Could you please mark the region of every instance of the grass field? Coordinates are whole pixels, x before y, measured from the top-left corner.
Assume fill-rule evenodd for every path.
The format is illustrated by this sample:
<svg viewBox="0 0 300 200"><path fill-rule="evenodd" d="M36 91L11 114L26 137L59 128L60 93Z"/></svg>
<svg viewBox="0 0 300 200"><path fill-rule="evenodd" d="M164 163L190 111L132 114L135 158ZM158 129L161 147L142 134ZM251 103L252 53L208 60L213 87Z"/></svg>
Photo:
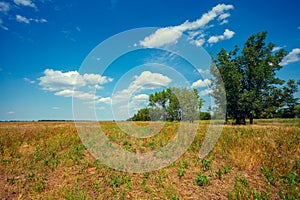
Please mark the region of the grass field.
<svg viewBox="0 0 300 200"><path fill-rule="evenodd" d="M300 192L299 188L300 180L300 119L276 119L272 120L257 120L255 125L239 126L224 125L222 134L212 152L204 159L198 158L198 153L205 137L208 122L201 121L193 143L184 155L168 167L155 171L143 173L129 173L116 171L100 163L88 152L78 136L74 123L52 122L0 122L0 199L174 199L300 199ZM110 141L131 152L147 152L165 145L175 135L176 123L167 123L158 135L145 139L138 139L127 135L121 132L116 123L112 122L101 122L102 128ZM138 126L144 126L141 121Z"/></svg>

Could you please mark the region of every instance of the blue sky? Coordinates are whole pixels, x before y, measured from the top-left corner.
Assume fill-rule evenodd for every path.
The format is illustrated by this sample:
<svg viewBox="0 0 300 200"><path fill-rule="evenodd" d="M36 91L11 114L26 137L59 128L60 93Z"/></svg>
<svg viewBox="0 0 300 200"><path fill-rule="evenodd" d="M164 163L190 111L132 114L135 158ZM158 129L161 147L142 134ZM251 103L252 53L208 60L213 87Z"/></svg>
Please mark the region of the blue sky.
<svg viewBox="0 0 300 200"><path fill-rule="evenodd" d="M283 68L277 75L284 79L299 79L300 69L300 2L296 0L276 1L269 2L260 0L242 1L171 0L158 1L135 0L127 1L123 0L71 1L49 0L0 0L0 87L1 91L0 106L0 120L73 119L73 107L76 119L91 119L95 118L99 120L124 119L133 114L137 109L146 105L148 94L167 87L187 84L196 88L206 101L205 107L209 106L210 100L208 94L209 74L207 73L209 54L215 55L222 48L229 50L236 44L242 46L249 35L265 30L268 31L268 41L275 43L277 49L283 48L290 53L282 63Z"/></svg>

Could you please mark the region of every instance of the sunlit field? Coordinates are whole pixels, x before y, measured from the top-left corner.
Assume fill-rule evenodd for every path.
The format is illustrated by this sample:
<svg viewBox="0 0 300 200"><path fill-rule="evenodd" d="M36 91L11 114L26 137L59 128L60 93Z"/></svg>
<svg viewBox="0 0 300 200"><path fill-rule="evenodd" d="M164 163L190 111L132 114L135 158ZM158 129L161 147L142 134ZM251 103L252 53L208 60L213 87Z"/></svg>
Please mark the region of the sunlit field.
<svg viewBox="0 0 300 200"><path fill-rule="evenodd" d="M102 164L91 155L81 141L74 124L70 122L0 122L0 199L174 199L300 199L299 187L300 181L300 119L274 119L272 120L256 120L254 125L238 126L226 125L212 152L204 159L199 159L198 154L205 137L208 121L201 121L196 132L187 134L196 134L192 144L183 156L168 167L155 171L143 173L129 173L117 171ZM102 129L111 142L131 152L144 153L163 147L175 136L178 126L178 122L168 122L159 130L159 134L149 138L137 138L123 133L115 122L100 122ZM137 122L134 126L145 126L148 122Z"/></svg>

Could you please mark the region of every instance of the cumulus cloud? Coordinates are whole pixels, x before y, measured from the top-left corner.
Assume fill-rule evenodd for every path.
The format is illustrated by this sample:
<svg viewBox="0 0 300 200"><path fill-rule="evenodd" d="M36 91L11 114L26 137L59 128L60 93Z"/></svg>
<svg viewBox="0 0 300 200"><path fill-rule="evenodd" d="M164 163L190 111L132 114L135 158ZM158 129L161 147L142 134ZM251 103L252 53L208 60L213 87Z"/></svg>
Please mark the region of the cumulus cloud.
<svg viewBox="0 0 300 200"><path fill-rule="evenodd" d="M176 43L178 39L182 36L182 32L176 29L178 28L175 27L165 27L167 28L163 28L159 29L153 34L147 37L142 41L140 41L140 45L144 46L145 47L153 48L162 46L168 44Z"/></svg>
<svg viewBox="0 0 300 200"><path fill-rule="evenodd" d="M146 101L148 100L148 96L147 94L143 94L133 95L143 90L160 88L161 87L167 86L172 80L168 77L162 74L158 73L153 73L149 71L144 71L139 75L134 77L134 79L129 85L127 88L118 91L113 94L112 97L103 97L97 100L97 102L101 103L112 104L129 103L142 101Z"/></svg>
<svg viewBox="0 0 300 200"><path fill-rule="evenodd" d="M223 35L216 36L212 36L208 39L208 43L216 43L222 40L229 39L231 39L234 35L236 33L228 29L225 29L224 33L223 34Z"/></svg>
<svg viewBox="0 0 300 200"><path fill-rule="evenodd" d="M36 5L30 0L14 0L14 3L18 5L25 6L29 7L36 8Z"/></svg>
<svg viewBox="0 0 300 200"><path fill-rule="evenodd" d="M108 82L112 82L114 80L111 78L109 78L105 76L101 76L98 74L84 74L83 77L84 80L91 84L97 85L98 84L104 84Z"/></svg>
<svg viewBox="0 0 300 200"><path fill-rule="evenodd" d="M143 71L139 76L135 76L135 80L130 85L128 89L134 91L132 90L137 90L139 91L143 89L152 89L164 86L167 86L172 80L168 77L162 74L158 73L153 73L149 71Z"/></svg>
<svg viewBox="0 0 300 200"><path fill-rule="evenodd" d="M205 87L210 86L211 82L209 79L207 79L201 80L201 79L197 81L192 84L192 87L195 88Z"/></svg>
<svg viewBox="0 0 300 200"><path fill-rule="evenodd" d="M300 59L300 48L294 48L288 55L284 57L284 58L280 64L281 66L285 66L291 63L298 62Z"/></svg>
<svg viewBox="0 0 300 200"><path fill-rule="evenodd" d="M10 111L6 113L9 115L12 115L16 113L14 111Z"/></svg>
<svg viewBox="0 0 300 200"><path fill-rule="evenodd" d="M141 94L134 96L132 99L135 101L144 101L149 99L149 96L146 94Z"/></svg>
<svg viewBox="0 0 300 200"><path fill-rule="evenodd" d="M24 23L29 24L30 22L30 20L29 19L25 17L20 15L16 15L16 20L21 23Z"/></svg>
<svg viewBox="0 0 300 200"><path fill-rule="evenodd" d="M58 90L71 89L74 87L78 87L85 86L86 84L82 76L76 71L63 72L58 70L48 69L47 68L44 72L45 75L37 79L41 82L38 84L42 86L44 90L54 91Z"/></svg>
<svg viewBox="0 0 300 200"><path fill-rule="evenodd" d="M45 90L53 91L70 89L82 87L88 85L94 85L96 89L102 87L98 85L101 85L113 81L113 79L105 76L102 76L98 74L85 74L81 75L76 71L63 72L58 70L48 69L47 68L44 72L45 75L37 79L40 81L39 83L43 88Z"/></svg>
<svg viewBox="0 0 300 200"><path fill-rule="evenodd" d="M5 13L7 13L10 9L10 4L6 2L0 2L0 12Z"/></svg>
<svg viewBox="0 0 300 200"><path fill-rule="evenodd" d="M233 9L233 5L219 4L214 7L208 12L204 14L198 19L192 22L187 21L177 26L172 26L161 28L157 30L151 35L144 38L140 43L141 46L152 48L160 47L169 44L173 44L177 42L184 32L191 32L198 33L200 34L195 34L189 39L193 39L195 44L199 46L204 43L203 34L201 38L201 30L199 33L199 29L204 29L204 27L208 25L208 23L218 18L221 20L226 20L230 15L226 11Z"/></svg>
<svg viewBox="0 0 300 200"><path fill-rule="evenodd" d="M54 110L59 110L61 108L56 106L51 108Z"/></svg>
<svg viewBox="0 0 300 200"><path fill-rule="evenodd" d="M112 96L112 99L113 103L117 103L121 102L126 101L135 93L137 93L143 90L150 89L154 89L166 86L172 81L170 78L162 74L158 73L153 73L149 71L144 71L139 75L134 77L134 80L129 84L128 88L118 91Z"/></svg>
<svg viewBox="0 0 300 200"><path fill-rule="evenodd" d="M111 97L102 97L104 98L101 98L97 101L101 103L111 104Z"/></svg>
<svg viewBox="0 0 300 200"><path fill-rule="evenodd" d="M98 75L100 74L85 74L81 75L79 72L75 71L62 72L62 71L50 69L46 69L44 72L44 76L38 78L40 87L42 85L42 89L48 91L56 91L55 95L57 96L72 97L83 100L94 100L100 98L94 94L94 89L103 89L102 85L109 82L113 82L113 79L109 77ZM82 88L86 86L87 89ZM82 92L81 90L86 90Z"/></svg>
<svg viewBox="0 0 300 200"><path fill-rule="evenodd" d="M208 94L211 94L212 90L210 89L206 89L204 90L203 90L199 92L199 96L204 96Z"/></svg>

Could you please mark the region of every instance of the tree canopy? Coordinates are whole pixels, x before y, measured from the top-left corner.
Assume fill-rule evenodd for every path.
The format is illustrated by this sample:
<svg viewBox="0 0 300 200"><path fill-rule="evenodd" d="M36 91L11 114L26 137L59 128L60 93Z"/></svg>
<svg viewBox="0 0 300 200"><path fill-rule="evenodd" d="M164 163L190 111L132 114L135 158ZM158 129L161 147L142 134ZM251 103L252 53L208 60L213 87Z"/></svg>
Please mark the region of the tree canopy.
<svg viewBox="0 0 300 200"><path fill-rule="evenodd" d="M176 88L172 87L149 95L149 107L141 109L130 119L136 121L146 121L150 120L154 121L159 120L167 120L172 121L176 120L181 121L188 121L192 122L195 120L199 119L199 112L201 107L203 103L203 99L200 98L196 89L180 88Z"/></svg>
<svg viewBox="0 0 300 200"><path fill-rule="evenodd" d="M295 108L297 101L293 95L297 90L297 85L294 80L289 80L286 86L281 86L286 82L276 77L276 72L282 68L280 64L282 60L288 53L282 49L276 52L273 51L275 46L273 43L266 43L267 32L260 32L249 37L241 50L236 45L233 50L228 52L223 48L216 56L211 67L211 72L215 78L212 81L212 95L216 100L217 104L221 105L224 101L224 96L227 99L226 122L228 118L233 118L236 122L236 124L246 124L246 118L250 118L250 123L252 124L254 118L258 118L266 114L274 115L280 107L286 105L290 111ZM220 86L222 82L226 91L222 91Z"/></svg>

